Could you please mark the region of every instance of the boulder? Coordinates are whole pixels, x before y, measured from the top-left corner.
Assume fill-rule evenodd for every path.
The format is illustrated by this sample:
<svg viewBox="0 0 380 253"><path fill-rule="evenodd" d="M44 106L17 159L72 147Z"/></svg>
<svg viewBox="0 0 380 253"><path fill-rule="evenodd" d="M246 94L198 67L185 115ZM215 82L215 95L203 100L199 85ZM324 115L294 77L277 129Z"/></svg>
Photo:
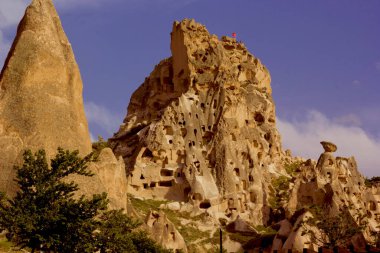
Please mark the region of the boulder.
<svg viewBox="0 0 380 253"><path fill-rule="evenodd" d="M320 142L323 147L326 153L327 152L336 152L337 150L337 146L334 144L330 142L325 141L321 141L323 142Z"/></svg>
<svg viewBox="0 0 380 253"><path fill-rule="evenodd" d="M179 202L171 202L167 204L167 208L173 211L179 211L181 208L181 206Z"/></svg>

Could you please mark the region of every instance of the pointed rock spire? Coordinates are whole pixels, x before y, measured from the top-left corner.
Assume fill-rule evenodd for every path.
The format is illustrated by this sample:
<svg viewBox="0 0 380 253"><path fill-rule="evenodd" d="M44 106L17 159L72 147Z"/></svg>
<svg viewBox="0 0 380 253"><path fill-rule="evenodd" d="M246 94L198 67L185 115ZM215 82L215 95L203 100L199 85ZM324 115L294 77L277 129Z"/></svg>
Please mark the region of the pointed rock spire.
<svg viewBox="0 0 380 253"><path fill-rule="evenodd" d="M49 156L54 155L58 146L68 149L78 149L82 155L89 153L91 149L91 144L87 121L85 117L82 94L82 82L79 70L70 44L63 30L59 17L51 0L33 0L18 27L16 37L0 75L0 191L12 193L14 172L13 167L16 162L20 162L23 150L29 148L33 150L44 148Z"/></svg>

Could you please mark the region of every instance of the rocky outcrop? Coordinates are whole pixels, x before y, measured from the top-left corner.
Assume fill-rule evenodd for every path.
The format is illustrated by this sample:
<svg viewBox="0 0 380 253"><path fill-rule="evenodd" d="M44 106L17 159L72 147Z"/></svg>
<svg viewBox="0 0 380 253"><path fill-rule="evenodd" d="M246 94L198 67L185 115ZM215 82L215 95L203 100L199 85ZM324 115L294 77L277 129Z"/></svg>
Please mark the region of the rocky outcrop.
<svg viewBox="0 0 380 253"><path fill-rule="evenodd" d="M98 177L104 186L106 192L108 196L109 202L109 207L113 209L122 209L127 210L127 180L124 162L121 156L117 159L110 148L105 148L99 153L98 161L94 163L89 167L92 172ZM84 184L81 184L82 188L84 188Z"/></svg>
<svg viewBox="0 0 380 253"><path fill-rule="evenodd" d="M305 221L305 216L313 215L306 210L311 207L317 205L327 211L328 215L333 217L346 210L351 217L359 226L361 222L367 223L367 227L362 233L366 237L367 241L372 241L371 233L379 233L379 219L380 215L379 196L379 192L377 187L367 188L364 183L364 178L359 172L354 157L347 158L341 157L335 157L333 153L338 149L335 144L328 142L321 142L325 152L321 154L317 163L309 161L302 164L289 180L295 181L289 189L289 200L284 207L287 212L287 218L279 223L280 228L273 244L273 249L280 250L284 250L291 249L300 251L304 248L310 248L315 250L322 245L312 240L308 234L303 235L304 227L300 225ZM351 240L357 250L364 250L362 237L358 236Z"/></svg>
<svg viewBox="0 0 380 253"><path fill-rule="evenodd" d="M223 223L229 223L226 229L232 233L238 233L272 241L272 249L301 251L304 247L316 249L318 245L302 233L304 229L302 223L313 214L307 208L316 205L322 206L333 216L346 209L354 220L366 216L367 227L363 234L369 240L372 233L379 233L380 211L380 185L366 187L364 178L359 172L354 158L335 157L336 145L330 142L321 142L325 151L320 157L318 162L293 158L290 151L282 152L280 137L275 125L275 109L271 93L269 72L261 62L251 54L242 43L225 36L219 40L215 35L210 35L205 27L191 19L174 23L171 38L172 57L161 61L145 81L132 96L127 115L119 130L109 141L112 149L105 148L100 152L98 161L90 164L89 168L95 175L91 178L79 176L68 178L79 184L80 190L76 196L107 192L111 209L127 208L127 188L130 193L143 198L165 199L175 201L162 206L174 213L179 212L190 213L189 218L202 213L211 218L209 232ZM23 149L45 149L49 157L54 156L58 146L71 150L78 149L83 156L91 151L90 139L83 107L81 78L70 44L65 35L51 0L33 0L19 26L16 38L0 76L0 190L12 195L15 191L13 166L21 161ZM146 227L154 239L169 249L186 251L185 241L163 212L151 212L146 219ZM260 237L254 225L272 225L270 237ZM284 163L292 164L295 160L300 165L296 168L287 168ZM277 235L273 234L273 228L277 228ZM241 245L232 245L237 249ZM352 242L359 243L359 239Z"/></svg>
<svg viewBox="0 0 380 253"><path fill-rule="evenodd" d="M181 252L187 252L186 244L181 234L178 232L173 223L168 220L165 213L161 212L151 211L146 218L145 224L148 231L150 235L155 241L159 243L164 247L175 251L177 250L181 250Z"/></svg>
<svg viewBox="0 0 380 253"><path fill-rule="evenodd" d="M91 151L91 143L84 111L82 95L82 82L78 67L70 44L63 30L58 16L51 0L33 0L31 4L27 9L23 18L18 28L16 37L8 56L0 76L0 190L12 195L15 191L13 166L22 160L22 153L25 148L34 150L44 148L50 157L54 155L58 146L71 150L78 149L83 156Z"/></svg>
<svg viewBox="0 0 380 253"><path fill-rule="evenodd" d="M327 211L327 215L333 217L344 211L358 224L365 218L368 225L362 236L358 234L351 241L360 250L364 237L369 241L371 233L379 233L379 192L377 187L367 188L363 177L359 172L354 158L334 157L337 145L326 141L321 142L324 150L317 162L292 157L290 151L282 152L280 138L275 125L275 110L271 94L269 73L259 60L249 53L243 44L232 38L224 37L220 40L214 35L210 35L205 27L191 20L174 23L171 35L172 57L161 61L145 81L132 96L127 115L117 134L109 140L116 155L122 155L127 165L129 192L139 197L174 200L173 210L189 210L193 215L205 212L216 220L220 217L228 217L229 224L226 228L230 231L243 234L251 229L251 225L271 225L269 236L256 237L271 245L272 249L301 251L305 248L317 250L319 245L305 231L312 231L317 235L321 233L316 227L305 225L305 221L313 216L311 207L319 206Z"/></svg>
<svg viewBox="0 0 380 253"><path fill-rule="evenodd" d="M196 207L215 212L223 212L228 215L236 213L259 224L265 223L269 214L267 203L268 188L266 182L270 182L270 173L279 173L278 163L282 155L280 137L275 125L275 110L271 93L269 72L261 62L249 52L244 45L232 38L224 37L220 40L214 35L210 35L204 26L191 19L174 23L171 38L172 57L161 61L146 80L133 94L128 109L128 113L118 132L110 140L115 154L123 156L129 171L128 183L132 194L149 198L153 197L178 201L190 202Z"/></svg>
<svg viewBox="0 0 380 253"><path fill-rule="evenodd" d="M110 148L105 148L101 150L96 162L89 163L89 169L94 175L90 177L78 175L71 175L66 181L73 181L79 185L79 190L75 193L77 198L83 195L90 197L94 194L101 194L106 191L109 202L108 207L112 209L123 209L127 212L127 180L124 162L122 158L117 159Z"/></svg>

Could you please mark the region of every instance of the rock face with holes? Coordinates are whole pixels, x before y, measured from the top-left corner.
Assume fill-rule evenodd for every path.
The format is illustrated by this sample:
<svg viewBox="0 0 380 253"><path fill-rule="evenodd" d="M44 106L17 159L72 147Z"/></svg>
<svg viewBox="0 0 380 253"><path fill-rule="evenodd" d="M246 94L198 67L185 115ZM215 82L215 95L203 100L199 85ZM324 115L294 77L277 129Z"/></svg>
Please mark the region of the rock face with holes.
<svg viewBox="0 0 380 253"><path fill-rule="evenodd" d="M280 137L275 125L275 109L272 98L269 73L265 66L247 50L243 44L232 38L224 37L220 40L214 35L210 35L204 26L186 18L181 22L175 22L171 36L171 45L172 57L161 61L146 80L133 94L128 109L128 113L118 132L109 140L116 155L123 155L128 170L129 192L139 196L191 202L195 209L207 209L211 212L224 212L228 215L235 213L262 225L268 219L267 188L265 181L270 181L269 173L277 173L277 164L282 156Z"/></svg>
<svg viewBox="0 0 380 253"><path fill-rule="evenodd" d="M301 165L289 180L293 182L291 187L289 187L289 199L285 206L287 218L279 223L281 228L278 232L273 244L275 250L284 250L291 249L300 251L304 248L313 248L317 250L318 245L313 243L308 235L302 235L303 227L301 223L309 213L305 210L314 205L317 205L328 211L329 215L334 216L343 211L347 210L352 218L359 223L358 217L368 216L361 221L369 222L363 234L368 241L374 240L370 237L371 232L379 232L380 213L379 196L379 187L373 186L370 188L366 187L364 178L358 170L354 157L347 158L341 157L335 157L333 153L337 150L337 146L329 142L321 142L325 152L321 154L317 163L313 162L309 160ZM363 237L357 236L352 241L357 250L364 250L365 243ZM287 231L287 233L281 233L281 231Z"/></svg>
<svg viewBox="0 0 380 253"><path fill-rule="evenodd" d="M82 95L82 82L78 67L73 54L71 46L64 32L57 14L51 0L33 0L18 27L17 34L0 76L0 191L4 191L11 195L15 193L14 174L13 166L22 160L23 150L28 148L33 150L44 148L50 158L55 153L58 146L70 150L78 149L83 156L92 151L87 122L84 111Z"/></svg>

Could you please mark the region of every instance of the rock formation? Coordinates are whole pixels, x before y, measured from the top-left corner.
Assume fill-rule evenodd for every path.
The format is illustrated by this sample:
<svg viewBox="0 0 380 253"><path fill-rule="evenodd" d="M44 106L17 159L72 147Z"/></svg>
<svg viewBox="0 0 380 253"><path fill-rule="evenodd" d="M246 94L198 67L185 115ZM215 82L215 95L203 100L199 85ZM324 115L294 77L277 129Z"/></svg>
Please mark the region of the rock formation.
<svg viewBox="0 0 380 253"><path fill-rule="evenodd" d="M216 219L227 216L230 223L236 219L247 225L273 225L277 230L271 249L294 249L302 251L304 247L316 249L318 245L302 234L302 222L312 214L306 210L313 205L327 207L331 216L347 209L354 220L368 214L368 225L364 235L368 240L371 232L379 232L379 188L365 188L363 176L359 172L354 158L334 157L337 145L326 141L321 143L325 151L317 162L292 157L290 151L282 151L280 137L275 125L275 109L271 94L270 74L257 58L250 54L242 43L227 37L218 38L209 34L205 27L190 19L174 23L171 38L172 57L161 61L146 80L132 95L127 115L118 132L109 140L114 152L123 157L127 167L129 192L135 196L175 201L171 207L195 214L206 212ZM360 236L353 243L360 246Z"/></svg>
<svg viewBox="0 0 380 253"><path fill-rule="evenodd" d="M175 251L180 250L183 252L187 252L186 244L181 234L178 232L173 223L168 220L164 212L159 212L151 211L148 215L145 222L147 230L152 238L157 242L164 246L165 248L170 249Z"/></svg>
<svg viewBox="0 0 380 253"><path fill-rule="evenodd" d="M0 191L4 191L11 197L17 189L13 180L15 175L14 166L22 161L22 154L24 149L31 149L35 151L44 148L49 159L55 155L58 147L71 150L79 150L82 156L86 155L92 151L87 122L84 111L82 95L82 83L80 73L70 44L63 30L59 18L51 0L33 0L31 4L27 9L24 17L19 25L16 37L0 76ZM77 194L84 194L88 196L98 193L106 192L110 200L110 208L127 208L126 197L127 187L124 162L116 158L110 149L103 149L99 156L99 161L90 165L90 170L95 174L92 178L75 175L70 178L79 184L80 190Z"/></svg>
<svg viewBox="0 0 380 253"><path fill-rule="evenodd" d="M225 36L220 40L214 35L210 35L205 27L190 19L174 23L171 38L172 57L161 61L145 81L132 96L127 115L119 130L109 141L112 149L106 148L100 151L98 162L91 163L89 168L96 175L91 178L79 176L68 178L76 181L81 189L78 195L108 192L111 208L127 208L126 190L139 197L171 200L175 202L161 204L173 213L180 212L189 214L188 218L201 213L214 220L206 231L214 231L219 224L226 223L227 232L259 237L259 231L255 225L271 226L277 230L273 236L272 250L294 249L300 251L305 247L316 249L318 245L302 234L302 222L312 214L306 210L313 205L326 206L332 216L346 208L353 219L365 216L368 225L363 234L368 241L372 232L379 234L380 210L380 186L366 187L364 178L359 172L354 158L335 157L336 145L329 142L321 142L325 151L317 161L292 158L290 151L282 152L280 137L275 124L275 109L271 94L269 72L261 62L251 54L242 43ZM12 195L15 191L13 166L21 162L23 149L45 149L49 157L54 156L58 146L71 150L78 149L83 156L91 152L91 144L83 106L81 77L70 45L63 30L51 0L33 0L19 26L16 38L0 76L0 190ZM163 212L150 212L146 220L146 227L152 237L167 248L186 251L185 241ZM358 246L363 235L354 240Z"/></svg>
<svg viewBox="0 0 380 253"><path fill-rule="evenodd" d="M82 82L78 67L70 44L63 30L57 13L51 0L33 0L31 4L27 9L24 17L19 25L16 37L0 76L0 191L4 191L11 197L17 189L13 181L15 174L13 166L18 163L22 162L22 154L24 149L30 149L35 150L44 148L49 158L53 157L58 147L71 150L78 150L83 157L92 151L90 137L84 111L82 95ZM106 192L110 201L109 207L117 209L127 208L127 187L124 161L116 159L111 149L106 148L100 151L98 161L90 164L89 169L94 173L94 177L88 177L73 175L68 180L78 182L80 190L76 194L90 196Z"/></svg>
<svg viewBox="0 0 380 253"><path fill-rule="evenodd" d="M282 155L280 137L275 125L275 110L271 94L270 79L269 72L259 60L249 53L244 45L232 38L224 37L220 40L214 35L210 35L204 26L186 18L181 22L175 22L171 36L171 45L172 57L161 61L146 80L133 94L128 109L128 113L118 132L110 140L115 154L123 156L129 173L130 192L139 196L192 202L196 208L224 212L229 215L236 212L261 224L268 219L267 190L264 183L269 173L278 173L277 165Z"/></svg>
<svg viewBox="0 0 380 253"><path fill-rule="evenodd" d="M122 158L117 159L110 148L105 148L100 151L97 161L89 164L89 170L95 175L91 177L76 175L72 175L66 180L70 181L74 181L79 185L80 189L76 193L76 197L79 197L83 195L91 197L94 194L100 194L106 191L109 202L108 207L112 209L122 209L127 210L127 180L124 162Z"/></svg>
<svg viewBox="0 0 380 253"><path fill-rule="evenodd" d="M354 157L346 158L340 157L336 157L332 154L338 149L335 144L328 142L321 142L325 152L321 154L317 163L309 161L302 164L289 180L294 182L289 188L289 199L285 206L287 213L287 219L283 220L279 223L280 228L273 244L273 249L281 250L292 249L300 251L304 248L313 248L315 251L319 245L311 241L309 236L302 234L304 228L300 225L305 219L305 215L311 215L305 211L300 213L300 210L309 208L314 205L318 205L328 211L329 215L334 216L346 209L352 218L358 223L362 221L368 222L368 226L364 232L367 241L371 241L371 232L379 232L379 219L380 215L379 200L379 190L375 187L368 189L364 183L364 178L359 172ZM352 243L359 248L362 242L359 237ZM363 219L358 217L367 217Z"/></svg>
<svg viewBox="0 0 380 253"><path fill-rule="evenodd" d="M21 161L22 154L24 149L30 149L34 150L44 148L50 158L56 151L58 146L71 150L78 149L83 156L91 151L91 145L87 122L84 111L82 96L82 82L78 67L73 54L71 46L63 30L58 16L51 0L33 0L31 4L27 9L24 17L18 27L17 34L0 76L0 189L11 195L15 192L13 179L14 175L13 165Z"/></svg>

